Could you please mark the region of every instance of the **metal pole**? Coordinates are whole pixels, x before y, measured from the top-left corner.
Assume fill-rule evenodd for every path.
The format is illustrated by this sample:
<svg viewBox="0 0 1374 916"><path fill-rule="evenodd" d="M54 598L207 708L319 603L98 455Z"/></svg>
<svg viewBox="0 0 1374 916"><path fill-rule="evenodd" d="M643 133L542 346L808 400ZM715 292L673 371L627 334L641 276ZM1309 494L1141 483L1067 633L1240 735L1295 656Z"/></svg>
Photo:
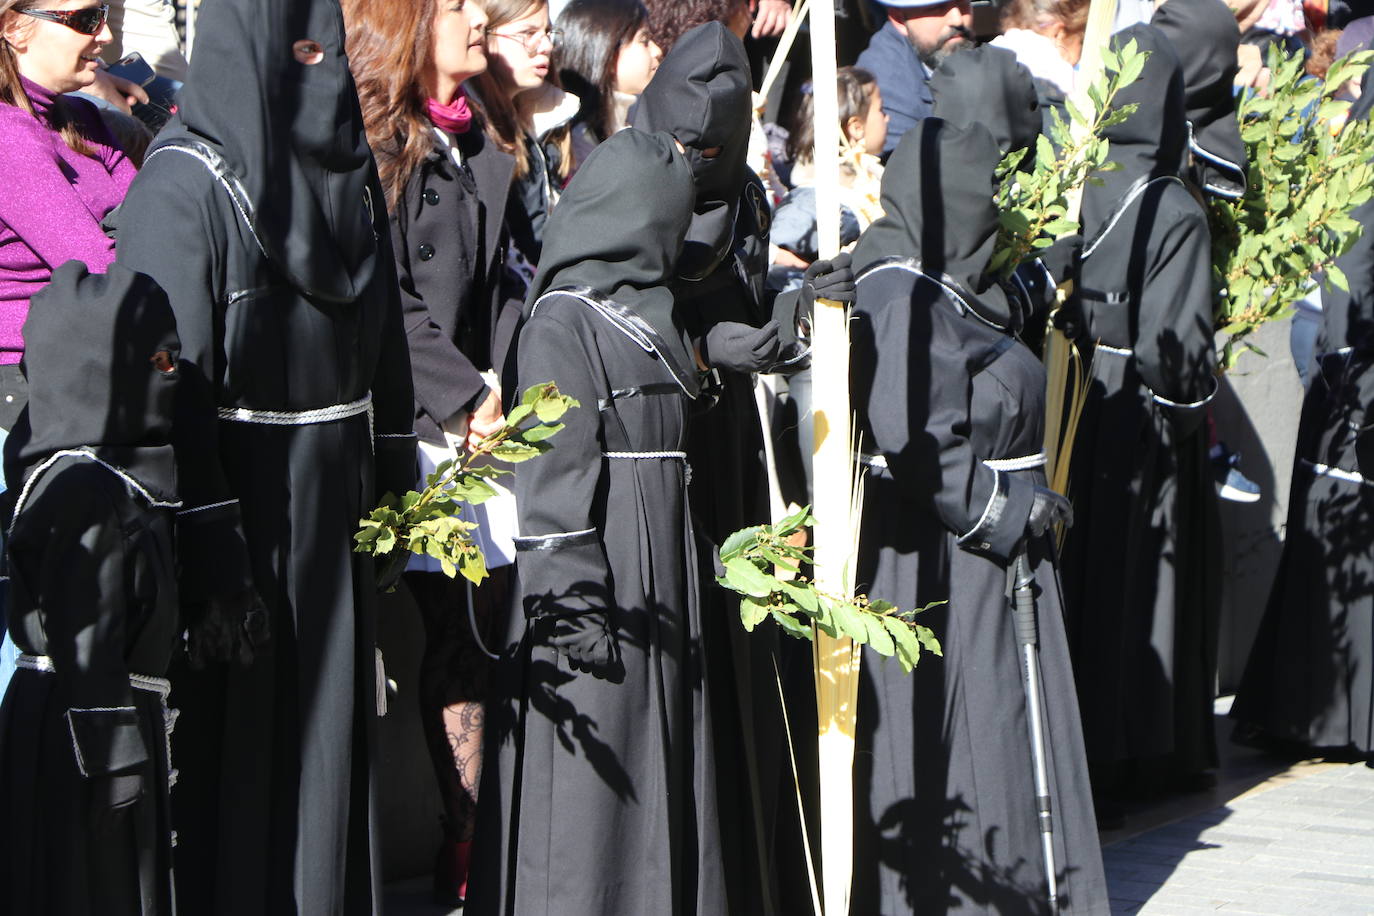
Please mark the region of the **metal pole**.
<svg viewBox="0 0 1374 916"><path fill-rule="evenodd" d="M1014 623L1017 642L1021 649L1029 735L1034 775L1038 819L1047 883L1050 912L1058 912L1057 874L1053 841L1053 815L1042 707L1043 695L1038 654L1038 631L1032 575L1027 557L1027 548L1023 548L1015 559Z"/></svg>

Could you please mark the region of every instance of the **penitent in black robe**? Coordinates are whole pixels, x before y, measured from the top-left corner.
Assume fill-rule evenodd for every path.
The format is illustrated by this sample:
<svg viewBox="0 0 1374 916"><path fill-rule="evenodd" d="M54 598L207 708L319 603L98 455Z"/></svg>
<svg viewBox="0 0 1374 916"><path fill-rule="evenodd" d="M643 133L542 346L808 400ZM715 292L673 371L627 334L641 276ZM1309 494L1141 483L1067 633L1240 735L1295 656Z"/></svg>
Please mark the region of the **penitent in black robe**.
<svg viewBox="0 0 1374 916"><path fill-rule="evenodd" d="M178 418L178 474L185 507L177 523L183 605L251 583L267 607L273 640L246 668L226 663L173 671L174 703L183 710L175 749L183 775L174 799L178 898L185 911L200 914L368 914L381 907L373 815L373 757L381 675L375 640L376 576L371 558L352 552L359 520L386 491L401 493L414 484L413 392L383 198L343 54L342 17L335 0L219 0L203 14L204 31L179 115L160 136L120 210L118 260L153 277L168 292L182 339L185 382L208 391L218 411L182 411ZM308 36L321 45L323 61L292 70L292 40Z"/></svg>
<svg viewBox="0 0 1374 916"><path fill-rule="evenodd" d="M515 377L505 390L551 380L582 404L567 413L550 451L522 466L516 480L519 527L510 629L493 677L470 889L465 912L477 916L597 916L612 913L705 916L726 913L700 620L698 567L687 501L686 431L690 402L698 393L689 353L672 322L672 297L666 286L690 212L691 175L669 137L630 129L601 144L580 168L548 224L541 267L516 342ZM557 644L568 627L594 633L611 654L602 664L584 664Z"/></svg>
<svg viewBox="0 0 1374 916"><path fill-rule="evenodd" d="M862 267L853 327L852 392L867 468L858 570L858 590L908 609L946 600L920 618L941 640L944 657L927 656L910 676L893 660L866 650L861 675L855 772L857 801L853 913L897 914L956 912L1035 913L1048 910L1019 648L1014 635L1008 567L1022 545L1036 486L1045 487L1042 449L1045 373L1038 359L1007 330L1015 310L996 285L974 294L996 228L990 180L1000 153L982 124L960 129L932 117L903 139L884 172L885 213L855 251ZM1107 900L1051 541L1042 537L1025 545L1035 580L1058 888L1062 910L1077 913L1105 913ZM927 274L919 260L885 252L920 250L921 228L936 218L946 227L926 249L927 260L945 267Z"/></svg>
<svg viewBox="0 0 1374 916"><path fill-rule="evenodd" d="M697 186L693 216L673 286L677 314L692 336L699 337L719 321L761 326L770 318L762 284L768 267L768 237L771 215L764 186L747 166L751 98L749 65L743 44L719 22L708 22L685 33L665 58L637 105L633 121L638 129L667 131L684 144ZM791 779L775 671L780 648L795 660L810 660L809 648L795 643L780 647L777 629L769 626L748 634L739 623L737 596L712 584L703 593L703 637L707 644L720 808L740 812L737 826L722 837L732 912L769 914L780 905L771 862L778 856L801 856L792 804L782 811L790 827L777 825L779 800L787 805ZM702 540L717 547L734 531L769 521L769 478L765 463L764 430L755 398L755 375L718 368L711 373L705 394L695 402L686 448L697 481L689 489L691 512ZM703 578L712 579L709 549L701 550ZM790 457L795 448L795 426L790 445L778 443L778 454ZM777 830L789 831L782 853L774 848ZM708 159L701 152L714 147L720 152Z"/></svg>
<svg viewBox="0 0 1374 916"><path fill-rule="evenodd" d="M116 265L106 275L90 276L73 260L57 270L49 287L35 297L24 327L25 367L32 397L6 444L6 464L14 507L6 538L10 634L22 654L0 711L0 914L66 916L167 916L174 913L168 740L175 717L168 707L167 667L180 633L172 531L175 507L172 448L167 444L178 373L158 371L151 359L161 350L163 369L175 363L178 348L171 309L155 284Z"/></svg>
<svg viewBox="0 0 1374 916"><path fill-rule="evenodd" d="M1374 561L1374 440L1369 413L1374 397L1374 204L1367 203L1354 212L1364 231L1351 250L1337 262L1348 278L1349 292L1331 288L1324 292L1324 325L1314 374L1302 407L1292 479L1285 543L1276 579L1231 714L1244 730L1314 748L1352 748L1362 754L1374 753Z"/></svg>
<svg viewBox="0 0 1374 916"><path fill-rule="evenodd" d="M1212 706L1219 616L1220 548L1219 520L1207 457L1204 407L1216 389L1210 282L1210 243L1204 211L1177 177L1186 139L1180 66L1166 39L1152 26L1136 25L1113 37L1118 44L1133 40L1151 55L1139 80L1123 91L1122 103L1140 103L1126 123L1109 129L1112 159L1122 166L1085 190L1083 204L1085 246L1079 285L1083 328L1078 343L1090 365L1088 392L1072 455L1070 489L1076 521L1065 537L1062 574L1089 761L1099 788L1108 792L1142 780L1165 787L1172 776L1186 777L1216 764Z"/></svg>

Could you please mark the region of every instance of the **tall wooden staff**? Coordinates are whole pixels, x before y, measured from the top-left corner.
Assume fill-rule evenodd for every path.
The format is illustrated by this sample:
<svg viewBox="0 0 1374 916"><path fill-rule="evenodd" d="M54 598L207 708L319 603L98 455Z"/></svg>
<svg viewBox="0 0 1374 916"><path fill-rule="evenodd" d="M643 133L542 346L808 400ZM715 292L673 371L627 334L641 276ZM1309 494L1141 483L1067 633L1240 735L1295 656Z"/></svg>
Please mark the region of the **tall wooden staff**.
<svg viewBox="0 0 1374 916"><path fill-rule="evenodd" d="M841 303L817 299L814 312L812 364L815 437L813 450L815 579L822 592L844 597L852 595L860 496L857 490L849 392L849 340L847 308ZM854 809L853 766L860 649L847 637L832 638L819 631L814 634L815 687L817 696L821 818L822 893L827 916L848 916L851 889ZM839 183L840 126L838 112L834 10L829 0L812 3L811 18L818 256L830 260L839 253L840 212Z"/></svg>

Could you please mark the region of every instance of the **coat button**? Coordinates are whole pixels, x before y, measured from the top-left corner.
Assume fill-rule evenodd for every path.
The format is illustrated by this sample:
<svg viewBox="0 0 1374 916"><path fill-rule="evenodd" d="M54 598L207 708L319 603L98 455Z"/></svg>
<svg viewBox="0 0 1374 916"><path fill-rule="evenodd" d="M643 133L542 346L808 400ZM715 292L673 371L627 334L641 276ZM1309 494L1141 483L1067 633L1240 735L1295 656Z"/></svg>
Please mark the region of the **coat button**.
<svg viewBox="0 0 1374 916"><path fill-rule="evenodd" d="M435 254L435 250L433 246L427 243L423 243L419 245L418 254L421 261L427 261L433 258Z"/></svg>
<svg viewBox="0 0 1374 916"><path fill-rule="evenodd" d="M425 203L433 206L439 202L439 196L435 190L431 188L428 188L424 190L422 197Z"/></svg>

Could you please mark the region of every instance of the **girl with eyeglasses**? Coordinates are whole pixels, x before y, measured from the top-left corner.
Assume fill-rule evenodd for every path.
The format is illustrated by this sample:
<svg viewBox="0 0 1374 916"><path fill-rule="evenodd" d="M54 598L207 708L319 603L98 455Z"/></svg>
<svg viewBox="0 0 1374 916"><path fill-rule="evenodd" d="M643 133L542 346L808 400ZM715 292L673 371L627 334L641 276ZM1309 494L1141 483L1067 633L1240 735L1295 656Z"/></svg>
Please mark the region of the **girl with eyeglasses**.
<svg viewBox="0 0 1374 916"><path fill-rule="evenodd" d="M650 37L648 9L638 0L573 0L558 17L557 25L563 36L554 56L554 67L563 86L579 97L581 104L571 132L571 161L564 170L569 177L595 146L626 126L628 110L648 84L662 58L662 52Z"/></svg>
<svg viewBox="0 0 1374 916"><path fill-rule="evenodd" d="M423 0L411 4L386 0L344 0L350 66L357 82L366 132L376 156L386 195L414 388L414 414L423 474L503 425L501 391L496 379L519 314L525 286L511 279L505 267L509 245L505 219L516 159L487 138L482 112L468 98L468 86L488 68L488 16L473 0ZM483 650L498 622L495 609L504 607L506 571L493 550L486 551L491 577L475 590L443 575L435 562L414 558L403 578L422 615L427 637L417 693L423 731L440 790L444 834L434 869L434 899L451 907L461 905L465 894L479 776L489 660ZM501 502L494 499L479 509L479 520L499 514Z"/></svg>
<svg viewBox="0 0 1374 916"><path fill-rule="evenodd" d="M83 261L92 272L103 272L114 259L115 241L101 229L101 220L122 202L136 169L89 102L63 95L90 87L95 81L101 52L113 37L106 22L107 7L94 0L0 0L0 431L10 430L27 398L27 387L18 365L24 353L22 330L31 297L48 283L54 268L71 259Z"/></svg>
<svg viewBox="0 0 1374 916"><path fill-rule="evenodd" d="M548 3L543 0L483 0L482 5L488 17L487 38L489 69L476 80L477 90L488 118L487 134L500 148L515 155L515 185L506 213L514 247L528 265L537 265L542 249L543 229L563 183L569 158L569 125L579 108L578 97L562 90L551 70L551 58L562 39L562 31L550 27ZM530 268L519 264L519 268L529 274Z"/></svg>

